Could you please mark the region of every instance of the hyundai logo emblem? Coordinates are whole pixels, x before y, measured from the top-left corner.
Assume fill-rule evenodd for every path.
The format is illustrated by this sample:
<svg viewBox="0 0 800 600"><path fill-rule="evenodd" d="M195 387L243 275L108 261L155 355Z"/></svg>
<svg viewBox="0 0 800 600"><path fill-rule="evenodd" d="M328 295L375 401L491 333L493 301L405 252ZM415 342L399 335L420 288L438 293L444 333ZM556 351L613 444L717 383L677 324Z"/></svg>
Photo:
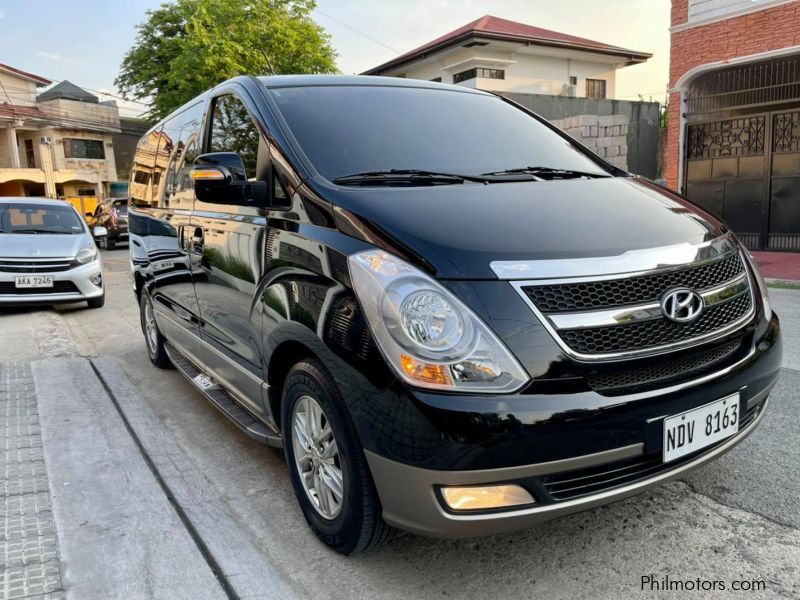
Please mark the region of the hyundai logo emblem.
<svg viewBox="0 0 800 600"><path fill-rule="evenodd" d="M694 291L686 288L680 288L667 291L662 298L661 303L661 309L664 316L672 321L683 323L692 321L698 317L704 308L704 302L701 296Z"/></svg>
<svg viewBox="0 0 800 600"><path fill-rule="evenodd" d="M25 253L26 256L36 256L40 254L40 251L37 249L28 249Z"/></svg>

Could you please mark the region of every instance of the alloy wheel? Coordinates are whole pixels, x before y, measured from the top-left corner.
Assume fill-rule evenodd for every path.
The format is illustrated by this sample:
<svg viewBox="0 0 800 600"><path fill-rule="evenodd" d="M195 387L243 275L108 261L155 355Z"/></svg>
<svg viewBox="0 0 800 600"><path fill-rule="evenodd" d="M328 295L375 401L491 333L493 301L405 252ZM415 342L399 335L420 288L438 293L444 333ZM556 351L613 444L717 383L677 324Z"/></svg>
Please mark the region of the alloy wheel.
<svg viewBox="0 0 800 600"><path fill-rule="evenodd" d="M145 335L149 349L153 355L158 351L158 332L154 316L152 302L149 298L145 301L144 314L144 321Z"/></svg>
<svg viewBox="0 0 800 600"><path fill-rule="evenodd" d="M322 408L312 396L302 395L295 403L292 416L292 441L295 465L302 485L312 505L323 518L330 520L335 519L342 510L344 498L344 477L337 444L331 425Z"/></svg>

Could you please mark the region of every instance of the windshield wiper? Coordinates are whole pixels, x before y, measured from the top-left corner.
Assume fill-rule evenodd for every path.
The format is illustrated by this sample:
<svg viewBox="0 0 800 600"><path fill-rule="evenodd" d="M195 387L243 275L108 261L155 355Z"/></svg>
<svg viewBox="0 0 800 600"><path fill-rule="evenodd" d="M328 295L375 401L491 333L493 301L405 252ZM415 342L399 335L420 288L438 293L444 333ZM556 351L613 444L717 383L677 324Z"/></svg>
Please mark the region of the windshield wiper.
<svg viewBox="0 0 800 600"><path fill-rule="evenodd" d="M569 169L563 169L540 166L528 166L523 167L485 173L481 174L484 176L498 176L528 174L534 176L542 176L556 178L603 178L610 177L610 175L603 173L588 172Z"/></svg>
<svg viewBox="0 0 800 600"><path fill-rule="evenodd" d="M63 234L71 232L55 231L50 230L35 228L28 229L15 229L7 231L3 231L3 233L29 234Z"/></svg>
<svg viewBox="0 0 800 600"><path fill-rule="evenodd" d="M378 171L368 171L342 176L334 179L333 183L340 185L355 185L393 183L430 185L459 184L467 181L485 183L493 181L491 177L429 171L416 169L391 169Z"/></svg>

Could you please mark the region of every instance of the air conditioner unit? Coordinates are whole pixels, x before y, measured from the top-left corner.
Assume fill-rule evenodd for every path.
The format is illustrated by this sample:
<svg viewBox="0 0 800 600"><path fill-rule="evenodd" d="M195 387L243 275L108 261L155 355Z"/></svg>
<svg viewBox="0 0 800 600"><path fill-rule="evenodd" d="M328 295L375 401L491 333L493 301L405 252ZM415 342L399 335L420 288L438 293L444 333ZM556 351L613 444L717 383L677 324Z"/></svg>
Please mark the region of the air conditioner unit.
<svg viewBox="0 0 800 600"><path fill-rule="evenodd" d="M40 143L45 144L51 144L52 142L52 138L49 136L44 136L40 137Z"/></svg>
<svg viewBox="0 0 800 600"><path fill-rule="evenodd" d="M575 97L576 95L576 85L568 84L564 84L563 86L562 95L564 96L571 97Z"/></svg>

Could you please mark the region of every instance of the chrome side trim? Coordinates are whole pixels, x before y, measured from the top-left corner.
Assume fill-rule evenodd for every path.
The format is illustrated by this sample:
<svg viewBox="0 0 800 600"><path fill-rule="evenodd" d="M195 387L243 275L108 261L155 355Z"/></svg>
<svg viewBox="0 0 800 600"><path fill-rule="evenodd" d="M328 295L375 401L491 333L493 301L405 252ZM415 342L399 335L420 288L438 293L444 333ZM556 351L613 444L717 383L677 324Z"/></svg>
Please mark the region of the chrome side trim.
<svg viewBox="0 0 800 600"><path fill-rule="evenodd" d="M651 303L594 311L581 311L577 312L548 314L547 317L557 329L579 329L627 324L663 317L660 302ZM717 287L700 292L706 308L734 298L747 290L747 283L745 273Z"/></svg>
<svg viewBox="0 0 800 600"><path fill-rule="evenodd" d="M566 259L552 259L521 261L492 261L489 266L500 280L544 279L625 275L631 276L678 267L689 268L709 262L736 251L736 244L731 235L727 234L710 241L697 244L684 243L656 248L633 250L614 256Z"/></svg>

